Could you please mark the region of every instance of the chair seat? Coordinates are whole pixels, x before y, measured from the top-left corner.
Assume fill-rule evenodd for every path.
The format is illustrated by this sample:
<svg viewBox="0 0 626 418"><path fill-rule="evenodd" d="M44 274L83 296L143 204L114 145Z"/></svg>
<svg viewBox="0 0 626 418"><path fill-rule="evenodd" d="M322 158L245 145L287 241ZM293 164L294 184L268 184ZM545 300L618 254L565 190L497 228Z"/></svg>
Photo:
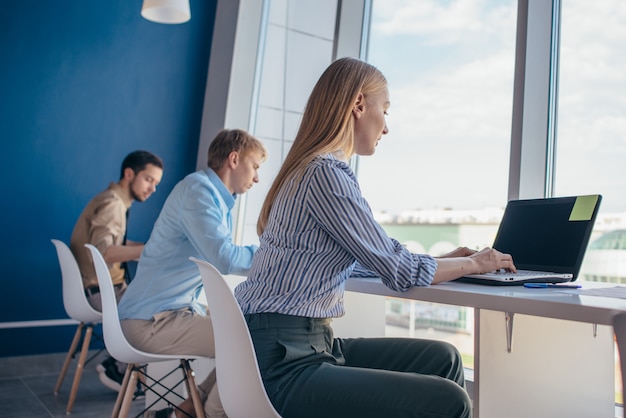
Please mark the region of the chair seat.
<svg viewBox="0 0 626 418"><path fill-rule="evenodd" d="M133 348L131 352L125 352L122 350L113 351L113 353L109 350L113 357L120 361L127 363L134 363L139 365L143 365L154 362L169 361L173 360L177 361L181 359L193 360L205 358L201 356L184 354L163 354L149 353ZM106 342L106 336L105 338L105 344Z"/></svg>

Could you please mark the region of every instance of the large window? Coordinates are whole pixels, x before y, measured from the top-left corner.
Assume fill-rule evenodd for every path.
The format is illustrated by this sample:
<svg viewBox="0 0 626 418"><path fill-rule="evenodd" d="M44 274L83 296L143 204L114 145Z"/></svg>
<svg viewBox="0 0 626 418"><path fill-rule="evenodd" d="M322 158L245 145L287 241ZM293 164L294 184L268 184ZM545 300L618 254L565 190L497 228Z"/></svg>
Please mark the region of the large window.
<svg viewBox="0 0 626 418"><path fill-rule="evenodd" d="M626 142L624 138L626 131L626 61L623 52L623 46L626 42L626 6L622 0L606 0L602 2L589 2L582 0L566 0L562 2L557 151L556 155L555 194L562 195L589 193L601 193L603 197L601 210L582 270L582 279L626 283L626 250L620 237L626 229L626 179L623 168L626 160Z"/></svg>
<svg viewBox="0 0 626 418"><path fill-rule="evenodd" d="M479 248L491 245L507 199L509 155L511 128L517 4L516 0L498 1L395 1L374 1L367 61L377 66L387 77L390 88L391 106L387 120L390 133L381 140L374 156L359 159L358 173L363 192L386 231L413 251L438 255L460 246ZM387 334L435 337L453 342L464 354L466 366L473 367L472 309L389 299L387 303Z"/></svg>
<svg viewBox="0 0 626 418"><path fill-rule="evenodd" d="M626 59L621 51L626 40L626 5L620 0L590 2L583 0L555 0L552 4L555 19L550 18L550 4L531 3L533 22L528 26L526 59L515 70L526 70L523 86L524 108L512 125L517 1L455 1L433 0L416 2L398 0L373 2L368 60L383 70L389 80L392 104L388 121L390 132L380 143L375 156L359 160L359 175L363 191L386 230L414 251L436 255L461 245L478 248L490 244L507 197L539 197L544 189L543 173L545 169L545 194L558 196L601 193L604 199L581 272L581 279L626 283L626 182L621 169L626 157L626 146L623 137L626 127ZM466 365L472 366L471 327L471 312L460 308L388 300L387 333L450 339L466 355ZM509 179L509 163L520 157L520 185ZM514 149L509 160L510 145L522 137L522 149ZM549 144L552 133L557 140L552 157ZM548 96L554 98L554 107L548 106ZM616 367L616 387L621 387ZM555 47L549 60L550 45Z"/></svg>
<svg viewBox="0 0 626 418"><path fill-rule="evenodd" d="M561 14L560 65L558 104L558 122L555 173L555 195L567 195L589 193L599 193L603 195L602 205L581 271L581 280L626 283L626 192L626 179L623 168L626 160L626 76L626 58L623 51L626 40L626 3L620 0L604 0L600 2L591 2L583 0L563 0ZM616 358L616 401L622 402L619 358Z"/></svg>

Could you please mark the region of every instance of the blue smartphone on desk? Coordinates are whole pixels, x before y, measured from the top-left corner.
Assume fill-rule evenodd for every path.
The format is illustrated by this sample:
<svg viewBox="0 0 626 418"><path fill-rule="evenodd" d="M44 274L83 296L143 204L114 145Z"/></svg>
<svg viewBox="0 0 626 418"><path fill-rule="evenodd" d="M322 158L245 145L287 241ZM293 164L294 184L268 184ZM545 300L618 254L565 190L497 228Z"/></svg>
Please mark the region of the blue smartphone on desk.
<svg viewBox="0 0 626 418"><path fill-rule="evenodd" d="M581 285L567 284L542 283L524 283L524 287L529 288L566 288L575 289L583 287Z"/></svg>

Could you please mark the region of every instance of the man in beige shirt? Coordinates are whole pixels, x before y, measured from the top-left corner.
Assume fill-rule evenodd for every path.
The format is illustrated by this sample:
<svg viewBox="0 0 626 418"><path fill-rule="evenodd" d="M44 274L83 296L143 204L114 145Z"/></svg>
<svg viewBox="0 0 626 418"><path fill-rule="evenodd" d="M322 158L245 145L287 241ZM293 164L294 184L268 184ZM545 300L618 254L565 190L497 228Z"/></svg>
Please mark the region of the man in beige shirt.
<svg viewBox="0 0 626 418"><path fill-rule="evenodd" d="M127 223L127 213L133 201L143 202L150 197L161 180L163 172L163 162L158 156L146 151L134 151L126 156L122 164L120 179L117 183L112 182L107 189L95 196L86 206L77 221L70 240L70 247L77 260L82 277L86 295L90 303L96 310L103 311L100 292L93 263L84 244L89 243L98 248L107 263L118 302L126 289L128 273L125 265L126 261L138 260L143 249L143 243L133 242L126 239ZM123 377L114 359L110 357L97 367L102 383L111 389L119 391Z"/></svg>

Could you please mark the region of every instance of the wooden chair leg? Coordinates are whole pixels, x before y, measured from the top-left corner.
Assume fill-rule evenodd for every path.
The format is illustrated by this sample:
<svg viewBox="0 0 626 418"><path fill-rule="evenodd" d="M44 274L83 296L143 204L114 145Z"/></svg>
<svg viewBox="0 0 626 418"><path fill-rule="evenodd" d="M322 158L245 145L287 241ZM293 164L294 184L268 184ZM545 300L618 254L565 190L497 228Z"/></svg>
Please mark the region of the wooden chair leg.
<svg viewBox="0 0 626 418"><path fill-rule="evenodd" d="M119 416L120 412L125 396L133 370L133 364L128 364L126 369L120 390L116 399L116 402L113 409L112 418L116 418Z"/></svg>
<svg viewBox="0 0 626 418"><path fill-rule="evenodd" d="M143 373L138 373L138 380L140 384L140 385L137 386L143 386L143 388L147 387L146 375L145 374L147 369L147 365L143 365L142 368Z"/></svg>
<svg viewBox="0 0 626 418"><path fill-rule="evenodd" d="M194 407L196 418L205 418L204 410L204 406L201 401L197 385L195 378L195 372L191 368L188 359L181 359L181 365L183 369L185 376L185 383L187 387L187 390L192 400Z"/></svg>
<svg viewBox="0 0 626 418"><path fill-rule="evenodd" d="M127 384L126 390L124 392L120 391L121 395L123 392L123 399L120 410L119 415L112 415L112 418L126 418L130 409L132 405L133 397L136 385L137 385L138 373L135 369L136 365L133 365L129 380Z"/></svg>
<svg viewBox="0 0 626 418"><path fill-rule="evenodd" d="M79 343L83 328L85 324L81 322L77 328L68 352L65 359L63 366L57 381L54 390L54 395L58 395L61 386L70 364L72 358Z"/></svg>
<svg viewBox="0 0 626 418"><path fill-rule="evenodd" d="M79 357L73 382L68 402L66 409L66 413L71 413L76 397L80 381L84 370L84 366L89 350L89 346L93 332L93 328L91 325L87 325L85 335L82 346L81 352Z"/></svg>

